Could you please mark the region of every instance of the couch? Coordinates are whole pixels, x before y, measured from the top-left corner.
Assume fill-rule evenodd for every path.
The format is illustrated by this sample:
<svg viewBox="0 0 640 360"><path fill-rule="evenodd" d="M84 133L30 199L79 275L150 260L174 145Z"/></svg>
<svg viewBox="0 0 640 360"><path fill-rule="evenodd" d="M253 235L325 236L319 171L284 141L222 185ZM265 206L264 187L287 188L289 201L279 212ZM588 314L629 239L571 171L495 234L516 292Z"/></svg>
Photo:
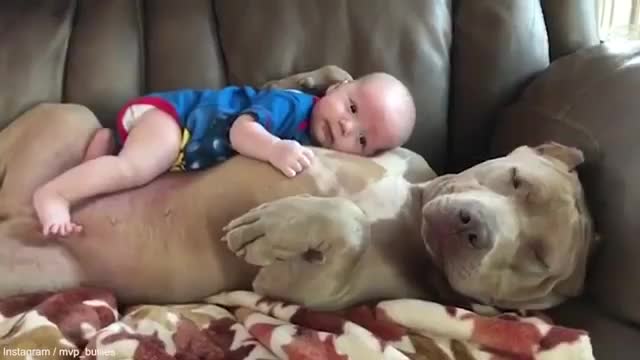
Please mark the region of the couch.
<svg viewBox="0 0 640 360"><path fill-rule="evenodd" d="M279 77L333 63L356 76L379 69L390 72L408 84L418 105L418 124L407 147L423 155L438 174L457 171L521 145L552 140L579 147L585 152L587 161L579 170L602 242L593 259L584 296L550 311L553 319L561 324L588 330L597 359L635 359L640 348L640 286L640 256L636 220L640 197L635 181L640 175L640 168L634 160L640 112L640 45L631 43L601 43L597 29L596 0L352 0L262 1L240 0L60 0L0 1L0 129L33 105L43 102L71 102L89 106L106 126L112 126L118 107L131 97L147 92L184 87L217 87L233 83L257 85Z"/></svg>

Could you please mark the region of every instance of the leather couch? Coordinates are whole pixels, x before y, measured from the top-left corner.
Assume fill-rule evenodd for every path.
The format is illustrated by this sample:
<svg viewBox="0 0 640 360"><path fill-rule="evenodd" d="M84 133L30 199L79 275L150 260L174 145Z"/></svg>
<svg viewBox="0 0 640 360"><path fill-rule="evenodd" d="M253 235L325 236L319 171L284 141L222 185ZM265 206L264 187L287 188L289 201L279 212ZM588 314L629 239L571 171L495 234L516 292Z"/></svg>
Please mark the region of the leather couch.
<svg viewBox="0 0 640 360"><path fill-rule="evenodd" d="M127 99L146 92L183 87L218 87L231 83L259 85L268 80L328 64L337 64L356 76L376 70L390 71L408 84L417 100L419 115L417 127L408 147L423 155L438 173L457 171L517 146L553 140L582 148L588 161L579 169L602 240L590 268L586 294L582 298L563 305L551 312L555 321L590 331L597 359L636 359L640 344L640 242L637 238L640 192L634 181L640 178L640 166L633 157L640 153L635 145L640 131L640 45L628 43L600 44L596 22L596 0L280 0L261 1L255 0L4 0L0 2L0 129L29 107L41 102L72 102L87 105L96 112L105 126L112 126L115 112Z"/></svg>

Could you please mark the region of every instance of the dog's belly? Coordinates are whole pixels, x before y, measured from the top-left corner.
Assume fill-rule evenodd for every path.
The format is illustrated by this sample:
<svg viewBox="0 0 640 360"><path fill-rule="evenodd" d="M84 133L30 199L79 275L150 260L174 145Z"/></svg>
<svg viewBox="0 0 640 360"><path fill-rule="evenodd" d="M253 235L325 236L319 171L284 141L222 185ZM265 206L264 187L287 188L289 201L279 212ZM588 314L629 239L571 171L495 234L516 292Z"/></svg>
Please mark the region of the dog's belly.
<svg viewBox="0 0 640 360"><path fill-rule="evenodd" d="M255 273L254 269L230 253L219 239L221 226L214 215L213 224L208 216L206 193L199 192L201 203L189 196L189 184L195 177L175 176L166 176L144 187L92 200L74 212L73 217L85 228L82 236L68 240L64 243L74 255L83 270L88 285L105 286L114 289L123 302L171 302L194 301L211 294L226 289L249 288Z"/></svg>
<svg viewBox="0 0 640 360"><path fill-rule="evenodd" d="M332 159L319 159L315 170L288 180L267 164L240 157L203 172L165 175L140 188L88 200L85 205L76 207L72 214L73 219L84 227L83 235L65 240L65 245L77 260L88 285L107 287L114 290L121 301L131 303L158 303L199 301L204 297L223 290L234 289L249 289L258 269L233 254L221 240L223 226L258 205L283 197L305 193L317 196L343 194L347 196L355 190L345 190L324 162L331 164ZM352 181L356 188L366 183L368 178L359 168L354 166L352 177L360 181ZM378 167L374 167L374 175L380 176Z"/></svg>

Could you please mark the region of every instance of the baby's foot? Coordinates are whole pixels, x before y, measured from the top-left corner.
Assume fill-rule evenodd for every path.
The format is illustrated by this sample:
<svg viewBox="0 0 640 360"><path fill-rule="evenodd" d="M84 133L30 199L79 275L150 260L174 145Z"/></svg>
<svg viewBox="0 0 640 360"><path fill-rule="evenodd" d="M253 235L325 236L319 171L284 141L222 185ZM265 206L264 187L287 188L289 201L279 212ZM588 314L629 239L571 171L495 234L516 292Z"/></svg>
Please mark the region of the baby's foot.
<svg viewBox="0 0 640 360"><path fill-rule="evenodd" d="M80 232L83 227L71 222L70 218L69 203L62 197L55 193L40 189L34 195L34 207L43 228L43 233L45 236L54 235L66 236L71 234Z"/></svg>

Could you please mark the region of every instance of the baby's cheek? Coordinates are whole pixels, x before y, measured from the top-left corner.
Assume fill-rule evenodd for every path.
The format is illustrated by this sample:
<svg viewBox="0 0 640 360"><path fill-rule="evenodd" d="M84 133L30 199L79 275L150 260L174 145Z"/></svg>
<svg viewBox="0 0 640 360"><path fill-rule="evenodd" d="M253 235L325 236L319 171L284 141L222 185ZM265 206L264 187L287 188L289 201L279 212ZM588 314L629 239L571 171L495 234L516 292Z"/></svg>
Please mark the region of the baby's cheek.
<svg viewBox="0 0 640 360"><path fill-rule="evenodd" d="M328 96L323 99L325 101L320 101L319 103L322 108L323 111L334 111L337 109L339 101L336 97L332 96Z"/></svg>
<svg viewBox="0 0 640 360"><path fill-rule="evenodd" d="M343 138L342 141L336 143L334 147L334 150L354 154L358 154L358 156L361 152L359 148L354 145L353 144L350 140L351 139Z"/></svg>
<svg viewBox="0 0 640 360"><path fill-rule="evenodd" d="M318 114L324 114L326 110L327 104L326 106L327 102L325 101L320 101L315 105L314 109L314 112Z"/></svg>

